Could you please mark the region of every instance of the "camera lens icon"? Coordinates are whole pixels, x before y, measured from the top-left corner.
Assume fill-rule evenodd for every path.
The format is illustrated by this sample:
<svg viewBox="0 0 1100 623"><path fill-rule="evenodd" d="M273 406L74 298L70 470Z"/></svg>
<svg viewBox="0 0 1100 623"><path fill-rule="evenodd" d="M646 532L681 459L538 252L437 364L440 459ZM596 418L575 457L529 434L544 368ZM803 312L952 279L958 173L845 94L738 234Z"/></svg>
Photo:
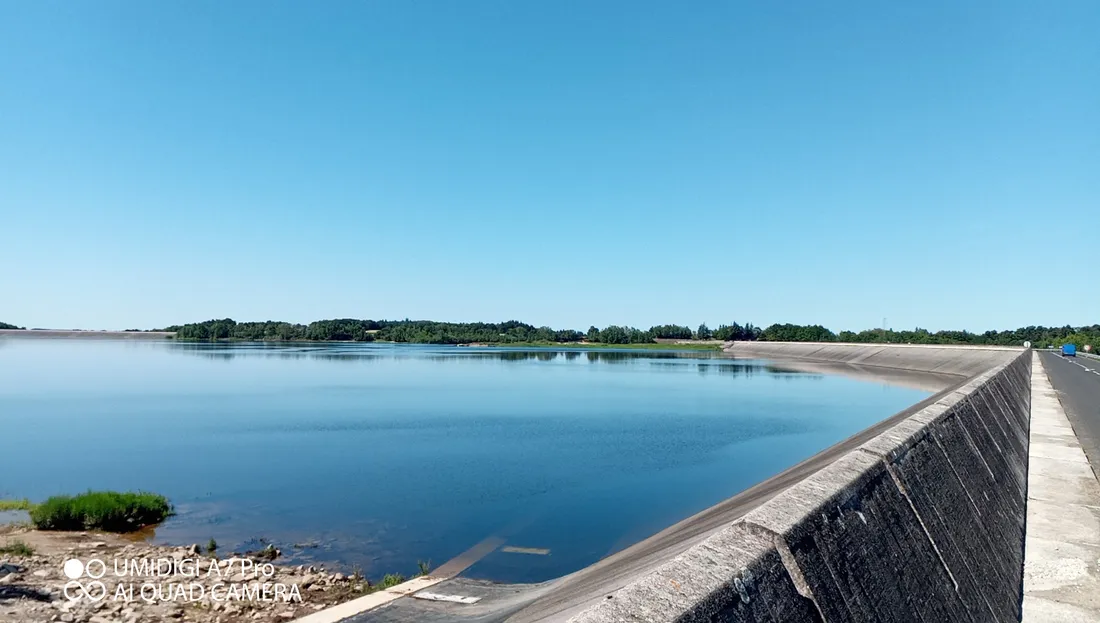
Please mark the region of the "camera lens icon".
<svg viewBox="0 0 1100 623"><path fill-rule="evenodd" d="M80 560L74 559L70 559L64 562L63 569L64 573L67 578L75 580L83 575L85 569L84 565Z"/></svg>

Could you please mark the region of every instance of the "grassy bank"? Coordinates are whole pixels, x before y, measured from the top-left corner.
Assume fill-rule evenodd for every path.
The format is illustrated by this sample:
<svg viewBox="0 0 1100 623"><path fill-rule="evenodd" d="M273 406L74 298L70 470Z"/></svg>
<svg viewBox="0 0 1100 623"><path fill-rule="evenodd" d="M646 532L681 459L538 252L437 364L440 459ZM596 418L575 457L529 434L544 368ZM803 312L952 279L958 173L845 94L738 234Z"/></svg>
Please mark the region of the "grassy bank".
<svg viewBox="0 0 1100 623"><path fill-rule="evenodd" d="M39 504L31 504L26 500L18 501L25 505L21 510L28 510L34 526L41 530L67 531L99 530L119 533L132 532L147 526L159 523L174 513L173 507L164 496L145 492L136 492L91 491L75 496L54 496Z"/></svg>

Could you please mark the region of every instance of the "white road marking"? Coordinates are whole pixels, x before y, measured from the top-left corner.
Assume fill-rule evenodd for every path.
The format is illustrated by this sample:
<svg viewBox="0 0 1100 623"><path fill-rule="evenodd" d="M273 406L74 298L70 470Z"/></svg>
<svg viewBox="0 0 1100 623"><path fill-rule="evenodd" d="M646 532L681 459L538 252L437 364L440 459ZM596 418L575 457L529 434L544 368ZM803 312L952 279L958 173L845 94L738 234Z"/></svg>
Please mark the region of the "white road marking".
<svg viewBox="0 0 1100 623"><path fill-rule="evenodd" d="M475 604L483 598L477 597L454 595L446 595L422 591L412 595L414 598L439 601L468 604Z"/></svg>
<svg viewBox="0 0 1100 623"><path fill-rule="evenodd" d="M1072 361L1065 357L1060 357L1060 359L1068 363L1078 366L1087 372L1089 372L1100 376L1100 370L1095 370L1087 366L1076 361Z"/></svg>

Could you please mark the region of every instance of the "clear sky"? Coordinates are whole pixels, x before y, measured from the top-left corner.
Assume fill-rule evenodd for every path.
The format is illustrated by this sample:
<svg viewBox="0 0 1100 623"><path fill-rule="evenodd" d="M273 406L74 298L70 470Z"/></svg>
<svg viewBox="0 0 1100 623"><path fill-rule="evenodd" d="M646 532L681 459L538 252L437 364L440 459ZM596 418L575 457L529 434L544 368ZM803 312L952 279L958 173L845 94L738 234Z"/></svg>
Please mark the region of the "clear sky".
<svg viewBox="0 0 1100 623"><path fill-rule="evenodd" d="M1100 322L1100 252L1082 246L1100 244L1100 7L1096 0L928 2L617 2L605 1L97 2L0 1L0 321L49 328L146 328L218 317L304 321L335 317L524 321L559 328L614 324L819 322L835 330L878 326L982 329Z"/></svg>

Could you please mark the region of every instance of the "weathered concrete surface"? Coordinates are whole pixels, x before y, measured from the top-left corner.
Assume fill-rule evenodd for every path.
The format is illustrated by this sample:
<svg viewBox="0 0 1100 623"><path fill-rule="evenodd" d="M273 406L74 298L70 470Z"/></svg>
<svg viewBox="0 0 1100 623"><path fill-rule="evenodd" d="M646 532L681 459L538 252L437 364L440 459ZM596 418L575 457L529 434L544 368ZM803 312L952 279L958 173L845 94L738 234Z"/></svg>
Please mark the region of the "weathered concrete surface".
<svg viewBox="0 0 1100 623"><path fill-rule="evenodd" d="M943 349L910 350L918 365L957 374L976 373L970 380L754 510L741 519L571 619L579 623L645 621L1019 621L1022 585L1032 356L1019 350L990 350L954 363L924 357ZM872 349L817 351L821 357L872 359L879 363L901 359Z"/></svg>
<svg viewBox="0 0 1100 623"><path fill-rule="evenodd" d="M755 357L781 361L813 361L878 367L971 377L1004 362L1011 353L1021 353L1023 348L928 345L818 343L769 342L731 342L723 351L738 357Z"/></svg>
<svg viewBox="0 0 1100 623"><path fill-rule="evenodd" d="M1039 355L1035 355L1032 382L1032 413L1023 609L1023 622L1030 623L1100 621L1100 486L1052 386Z"/></svg>

